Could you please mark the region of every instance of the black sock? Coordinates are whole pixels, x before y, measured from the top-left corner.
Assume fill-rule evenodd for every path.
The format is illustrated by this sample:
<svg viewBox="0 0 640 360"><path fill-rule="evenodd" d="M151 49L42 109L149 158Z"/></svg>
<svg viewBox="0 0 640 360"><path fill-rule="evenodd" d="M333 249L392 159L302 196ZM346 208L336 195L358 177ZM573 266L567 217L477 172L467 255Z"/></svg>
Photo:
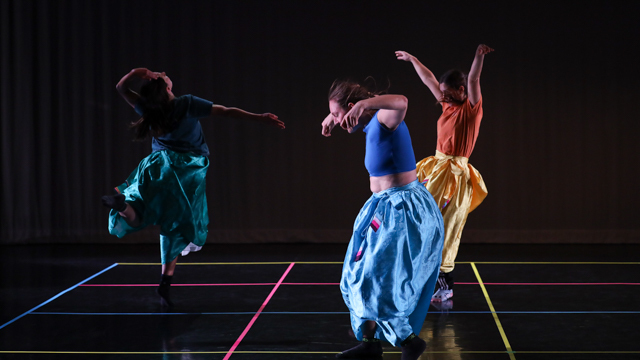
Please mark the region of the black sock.
<svg viewBox="0 0 640 360"><path fill-rule="evenodd" d="M453 290L454 286L454 278L453 271L444 274L444 277L449 289L449 290Z"/></svg>
<svg viewBox="0 0 640 360"><path fill-rule="evenodd" d="M401 360L417 360L420 355L425 351L426 347L426 343L421 339L414 334L412 334L401 343L402 349L402 353Z"/></svg>
<svg viewBox="0 0 640 360"><path fill-rule="evenodd" d="M156 290L157 294L161 297L162 303L164 306L171 307L174 305L170 298L170 291L171 283L173 276L170 276L162 274L160 284Z"/></svg>
<svg viewBox="0 0 640 360"><path fill-rule="evenodd" d="M125 196L122 194L118 194L116 195L107 195L102 197L102 202L104 206L115 210L119 212L121 212L125 210L127 205L125 201Z"/></svg>
<svg viewBox="0 0 640 360"><path fill-rule="evenodd" d="M169 275L162 274L161 277L160 286L167 285L165 286L170 286L172 281L173 275L169 276Z"/></svg>
<svg viewBox="0 0 640 360"><path fill-rule="evenodd" d="M372 339L364 338L363 337L363 341L358 345L350 349L344 351L336 355L337 358L345 359L368 358L374 358L382 356L382 348L379 339L371 338Z"/></svg>
<svg viewBox="0 0 640 360"><path fill-rule="evenodd" d="M453 290L454 284L453 272L446 273L440 272L438 278L434 292L436 292L441 289L444 290Z"/></svg>

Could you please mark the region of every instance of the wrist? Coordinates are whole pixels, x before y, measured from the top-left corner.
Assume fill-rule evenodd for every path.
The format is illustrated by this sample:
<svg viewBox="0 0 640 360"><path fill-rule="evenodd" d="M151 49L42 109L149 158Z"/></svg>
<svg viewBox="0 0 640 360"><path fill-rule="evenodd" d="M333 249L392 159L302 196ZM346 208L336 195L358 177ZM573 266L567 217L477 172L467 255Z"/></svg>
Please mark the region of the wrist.
<svg viewBox="0 0 640 360"><path fill-rule="evenodd" d="M361 100L354 105L354 108L358 107L363 111L369 110L370 108L370 102L371 102L373 98L369 98ZM357 108L356 111L359 111Z"/></svg>

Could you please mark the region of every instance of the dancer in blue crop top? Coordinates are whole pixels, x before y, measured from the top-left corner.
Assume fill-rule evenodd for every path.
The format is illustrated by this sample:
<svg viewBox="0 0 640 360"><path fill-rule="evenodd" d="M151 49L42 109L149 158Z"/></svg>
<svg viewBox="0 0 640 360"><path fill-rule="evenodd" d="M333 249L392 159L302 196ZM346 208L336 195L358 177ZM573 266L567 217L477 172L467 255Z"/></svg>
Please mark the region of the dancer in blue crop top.
<svg viewBox="0 0 640 360"><path fill-rule="evenodd" d="M337 354L338 359L377 357L382 355L381 338L402 349L402 360L416 360L426 349L425 341L417 337L426 316L439 271L444 232L442 217L438 207L430 193L417 181L415 160L408 128L404 121L408 100L402 95L377 95L358 83L346 81L335 81L329 92L330 113L322 123L322 134L329 137L336 124L352 133L361 127L366 134L366 146L365 165L370 174L370 188L373 193L356 218L352 235L344 261L340 286L344 301L350 311L353 332L361 343L355 347Z"/></svg>
<svg viewBox="0 0 640 360"><path fill-rule="evenodd" d="M367 134L366 141L365 166L372 177L381 177L386 175L410 172L416 169L415 158L407 125L403 120L394 131L391 130L378 119L379 110L362 130Z"/></svg>

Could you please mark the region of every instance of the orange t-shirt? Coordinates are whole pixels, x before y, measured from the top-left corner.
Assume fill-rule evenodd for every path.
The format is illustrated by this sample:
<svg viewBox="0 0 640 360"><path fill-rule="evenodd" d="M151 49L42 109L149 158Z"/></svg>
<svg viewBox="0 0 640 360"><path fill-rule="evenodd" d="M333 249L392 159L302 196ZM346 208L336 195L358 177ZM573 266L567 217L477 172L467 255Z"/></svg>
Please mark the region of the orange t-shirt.
<svg viewBox="0 0 640 360"><path fill-rule="evenodd" d="M478 136L481 120L483 115L482 102L482 98L472 107L467 96L463 104L442 103L443 108L443 112L437 123L437 150L445 155L462 156L469 158L474 148Z"/></svg>

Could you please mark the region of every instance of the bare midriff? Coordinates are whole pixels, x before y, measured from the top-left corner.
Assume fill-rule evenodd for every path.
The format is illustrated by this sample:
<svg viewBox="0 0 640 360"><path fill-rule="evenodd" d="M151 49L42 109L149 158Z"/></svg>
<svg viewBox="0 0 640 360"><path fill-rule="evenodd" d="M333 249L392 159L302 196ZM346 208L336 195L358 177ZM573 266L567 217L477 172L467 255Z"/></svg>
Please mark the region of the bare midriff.
<svg viewBox="0 0 640 360"><path fill-rule="evenodd" d="M409 184L417 179L416 170L411 170L405 172L374 177L370 177L370 188L372 192L376 193L394 187L400 187Z"/></svg>

